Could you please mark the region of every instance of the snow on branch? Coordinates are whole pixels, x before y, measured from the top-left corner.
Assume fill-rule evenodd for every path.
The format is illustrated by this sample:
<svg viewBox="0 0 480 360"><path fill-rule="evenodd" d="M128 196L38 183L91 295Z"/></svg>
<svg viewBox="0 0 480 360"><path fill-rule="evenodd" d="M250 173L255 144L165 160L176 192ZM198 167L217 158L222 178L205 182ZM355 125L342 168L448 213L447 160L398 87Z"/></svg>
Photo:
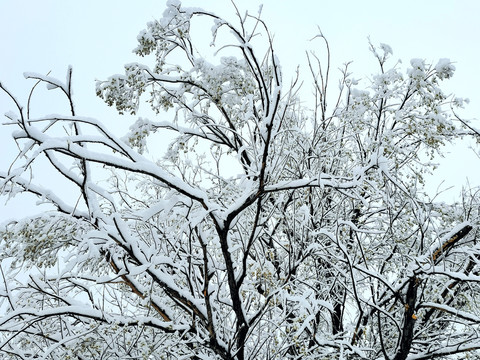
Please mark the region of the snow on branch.
<svg viewBox="0 0 480 360"><path fill-rule="evenodd" d="M426 359L438 356L478 356L480 347L480 292L478 231L480 202L478 190L465 191L461 200L450 205L427 197L424 183L433 171L444 144L466 135L478 135L477 126L460 118L454 111L465 102L442 92L441 83L454 75L454 66L446 58L433 65L418 57L405 68L389 62L394 50L386 44L369 44L379 73L354 79L347 64L336 75L328 41L320 31L322 57L309 53L308 62L313 92L304 93L306 78L300 70L290 84L285 82L272 34L259 13L255 16L233 5L234 21L200 9L183 7L179 1L169 0L162 18L148 23L138 36L135 51L142 61L125 64L125 72L97 82L96 94L119 112L139 116L114 119L133 122L125 136L116 135L117 123L77 115L72 90L72 68L63 82L48 74L24 73L36 81L25 106L1 83L16 112L8 112L6 125L16 128L4 156L10 156L8 169L0 169L0 192L8 199L29 194L42 204L49 204L48 211L19 220L8 220L0 232L0 355L60 359L140 358L155 360L172 358L240 360L259 359ZM39 94L33 91L40 83L61 91L71 105L67 114L31 115L31 99ZM210 21L211 37L200 30Z"/></svg>

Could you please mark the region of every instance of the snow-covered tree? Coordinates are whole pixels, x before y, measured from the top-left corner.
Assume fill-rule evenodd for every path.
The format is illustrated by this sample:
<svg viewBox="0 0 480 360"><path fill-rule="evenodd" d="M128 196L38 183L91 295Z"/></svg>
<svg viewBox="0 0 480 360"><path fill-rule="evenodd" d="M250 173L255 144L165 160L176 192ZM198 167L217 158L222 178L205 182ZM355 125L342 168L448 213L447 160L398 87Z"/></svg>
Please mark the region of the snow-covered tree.
<svg viewBox="0 0 480 360"><path fill-rule="evenodd" d="M307 71L313 80L313 96L305 98L298 81L284 83L270 32L259 16L239 14L235 24L204 10L183 8L177 1L169 1L164 16L139 34L136 53L151 64L126 64L125 73L97 83L97 94L121 113L139 114L139 106L150 105L153 117L139 117L125 137L119 139L103 122L76 114L72 94L72 69L64 82L45 75L29 73L25 76L64 94L71 106L69 115L30 116L29 104L23 105L0 83L17 110L7 114L8 125L18 127L13 136L19 151L11 166L0 173L2 194L12 197L28 193L51 205L51 211L8 224L1 230L1 285L0 351L2 358L27 359L427 359L480 356L480 246L478 239L479 195L472 189L456 204L439 203L426 195L422 184L443 144L476 132L473 127L456 116L455 110L464 100L447 96L438 85L453 75L454 67L446 58L433 65L414 58L406 70L388 61L392 51L388 45L370 46L380 72L364 81L354 80L346 65L332 82L328 41L319 33L324 60L310 52ZM39 173L63 178L74 190L69 198L30 175ZM203 40L194 31L197 20L212 25L211 49L196 45Z"/></svg>

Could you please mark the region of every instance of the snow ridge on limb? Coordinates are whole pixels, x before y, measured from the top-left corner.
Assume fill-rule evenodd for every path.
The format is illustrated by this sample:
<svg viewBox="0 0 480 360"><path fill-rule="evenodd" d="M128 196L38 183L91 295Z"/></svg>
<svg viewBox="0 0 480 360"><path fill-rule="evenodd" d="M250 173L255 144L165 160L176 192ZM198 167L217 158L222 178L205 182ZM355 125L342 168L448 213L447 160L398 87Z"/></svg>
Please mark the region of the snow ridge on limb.
<svg viewBox="0 0 480 360"><path fill-rule="evenodd" d="M434 264L438 263L439 259L442 254L447 253L451 249L461 240L473 229L472 225L468 222L465 222L458 225L453 229L446 234L444 236L439 242L440 244L436 250L432 252L431 259Z"/></svg>

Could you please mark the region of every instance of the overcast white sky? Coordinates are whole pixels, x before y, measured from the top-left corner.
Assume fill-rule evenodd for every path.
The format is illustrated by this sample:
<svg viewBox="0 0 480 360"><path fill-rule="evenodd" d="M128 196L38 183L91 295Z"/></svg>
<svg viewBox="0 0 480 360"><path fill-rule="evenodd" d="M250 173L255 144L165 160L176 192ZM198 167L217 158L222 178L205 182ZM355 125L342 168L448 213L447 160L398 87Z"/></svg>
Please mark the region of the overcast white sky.
<svg viewBox="0 0 480 360"><path fill-rule="evenodd" d="M406 65L411 58L422 58L434 62L441 58L451 58L457 68L456 75L443 87L461 97L467 97L472 101L462 115L467 118L480 118L480 82L478 37L480 33L480 0L448 1L444 0L360 1L297 0L293 1L263 0L263 18L275 35L275 46L285 73L293 72L297 64L304 62L306 49L315 49L315 44L309 41L317 32L318 25L330 42L335 67L353 59L352 69L357 78L368 75L375 71L373 59L368 50L368 35L374 44L387 43L393 48L393 61L401 58ZM30 71L46 74L50 70L53 77L64 78L68 65L72 64L74 73L73 83L78 114L104 119L120 129L128 129L130 118L116 119L117 115L95 96L95 81L123 71L123 64L139 60L130 52L136 45L136 36L148 21L160 17L165 8L165 0L126 1L122 0L88 0L78 1L56 0L0 0L0 81L18 96L21 101L25 101L32 83L23 79L23 72ZM467 151L464 140L451 147L442 167L429 182L436 187L444 177L447 185L464 183L467 176L473 184L480 184L479 159ZM183 5L201 7L233 18L234 10L229 0L184 0ZM34 108L42 115L61 112L62 108L51 94L41 91ZM8 144L9 130L3 126L0 130L0 168L5 169L13 155L12 146ZM29 212L19 208L21 201L6 206L0 198L0 224L7 214ZM239 9L256 12L261 2L252 0L238 0ZM0 115L15 108L4 94L0 94ZM459 193L457 189L448 198L452 198Z"/></svg>

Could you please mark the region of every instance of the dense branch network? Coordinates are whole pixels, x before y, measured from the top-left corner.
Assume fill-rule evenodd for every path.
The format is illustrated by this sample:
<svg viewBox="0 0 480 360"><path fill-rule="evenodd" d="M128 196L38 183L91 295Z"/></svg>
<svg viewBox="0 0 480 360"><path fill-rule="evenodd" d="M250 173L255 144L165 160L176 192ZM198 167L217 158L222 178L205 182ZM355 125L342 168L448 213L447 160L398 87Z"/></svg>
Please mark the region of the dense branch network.
<svg viewBox="0 0 480 360"><path fill-rule="evenodd" d="M307 56L313 82L313 109L304 106L300 77L289 86L284 85L271 34L260 16L237 13L237 25L204 10L183 8L177 1L169 1L162 19L150 23L139 35L136 52L154 65L126 64L125 75L117 75L97 84L97 94L121 113L142 114L140 106L147 104L159 119L139 118L122 139L100 121L77 115L71 93L72 69L64 82L47 75L27 73L26 77L62 92L69 102L69 115L32 117L29 100L25 108L2 83L0 88L11 98L18 111L7 116L20 152L8 170L0 171L0 187L6 197L28 192L51 206L52 211L7 224L1 232L2 315L0 319L0 352L12 358L85 359L133 358L250 359L425 359L478 354L480 309L475 305L479 298L478 193L465 194L463 205L435 203L422 192L423 179L433 166L424 159L437 155L444 143L474 130L452 110L463 100L446 96L438 85L453 75L454 66L444 58L434 66L414 58L405 73L397 65L388 69L389 45L370 46L380 70L367 84L355 80L346 67L341 71L338 92L332 90L329 44L320 32L326 64L314 52ZM40 171L57 176L74 189L68 196L27 175ZM212 21L212 54L199 54L203 39L196 33L197 21ZM161 152L155 144L168 142L163 155L151 158Z"/></svg>

